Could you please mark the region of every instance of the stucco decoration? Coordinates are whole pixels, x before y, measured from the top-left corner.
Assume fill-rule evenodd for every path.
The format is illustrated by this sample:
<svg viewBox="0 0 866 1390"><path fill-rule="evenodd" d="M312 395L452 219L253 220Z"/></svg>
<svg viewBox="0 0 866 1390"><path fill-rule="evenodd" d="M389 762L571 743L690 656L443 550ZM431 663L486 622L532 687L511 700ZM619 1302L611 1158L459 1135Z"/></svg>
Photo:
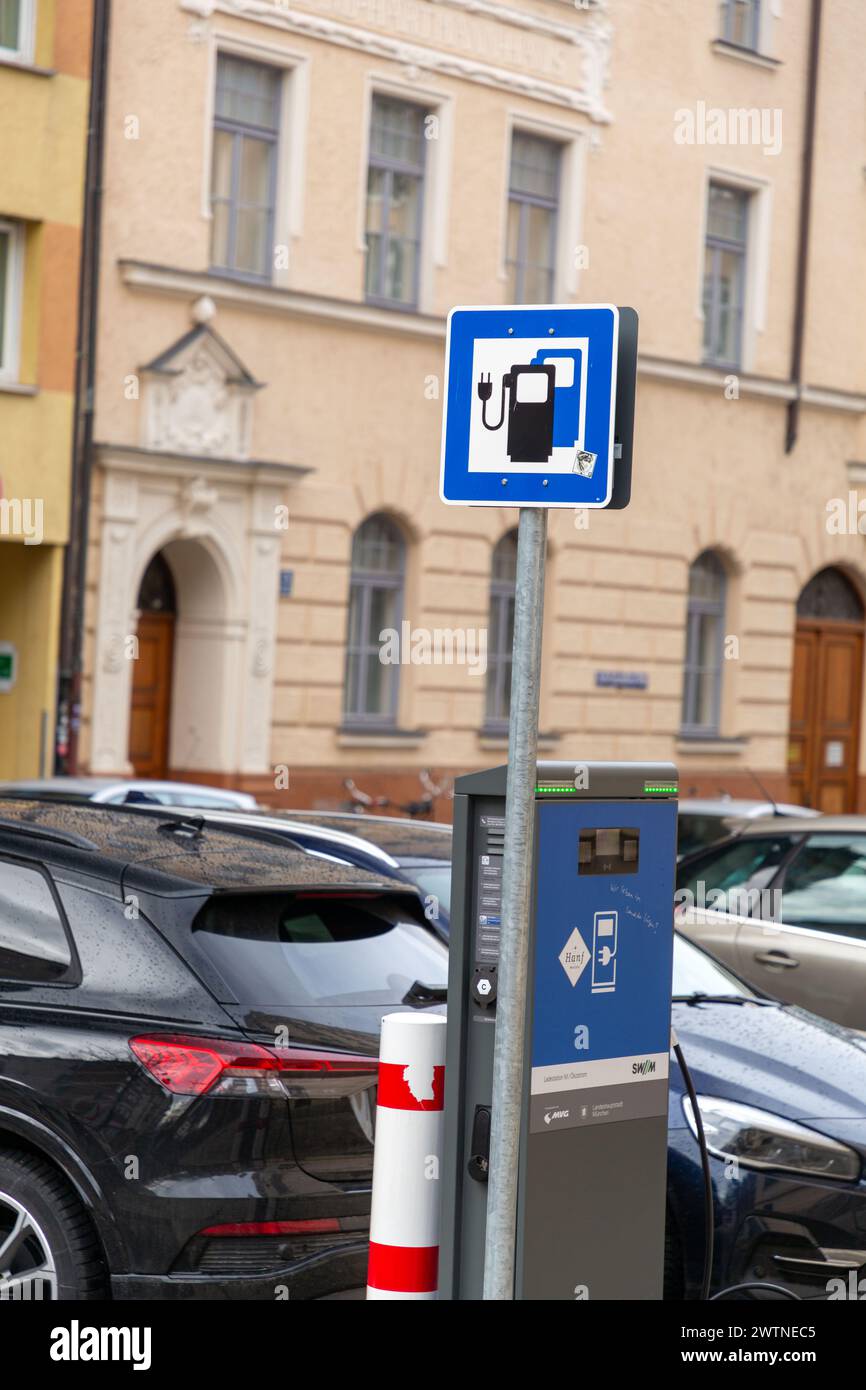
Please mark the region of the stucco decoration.
<svg viewBox="0 0 866 1390"><path fill-rule="evenodd" d="M218 491L209 485L203 477L198 476L188 481L182 488L180 496L180 509L182 517L180 534L188 538L193 538L204 534L207 521L219 499Z"/></svg>
<svg viewBox="0 0 866 1390"><path fill-rule="evenodd" d="M572 11L547 17L495 0L398 0L306 0L301 8L285 0L177 0L181 9L204 22L223 15L244 19L391 60L423 71L452 76L584 112L593 120L605 124L612 119L603 97L609 83L612 25L596 0L576 3Z"/></svg>
<svg viewBox="0 0 866 1390"><path fill-rule="evenodd" d="M144 384L143 435L142 443L145 448L196 456L244 459L249 458L252 417L252 398L260 385L205 320L199 323L164 353L140 370Z"/></svg>

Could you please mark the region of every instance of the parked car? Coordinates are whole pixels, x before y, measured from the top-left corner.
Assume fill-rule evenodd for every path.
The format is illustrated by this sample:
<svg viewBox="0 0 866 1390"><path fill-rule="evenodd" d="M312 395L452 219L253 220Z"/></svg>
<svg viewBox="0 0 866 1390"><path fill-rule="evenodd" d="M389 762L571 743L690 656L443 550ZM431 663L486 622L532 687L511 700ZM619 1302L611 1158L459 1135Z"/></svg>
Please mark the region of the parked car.
<svg viewBox="0 0 866 1390"><path fill-rule="evenodd" d="M410 821L408 831L402 831L403 822L395 822L397 829L391 836L375 834L373 840L352 832L359 823L366 825L368 817L346 816L347 830L326 822L301 820L301 813L255 812L203 808L196 811L196 816L242 835L275 843L283 842L293 847L382 875L416 891L422 899L426 919L442 939L447 941L449 920L450 859L417 858L417 849L425 847L440 855L445 847L450 857L450 826L417 826ZM400 861L383 847L383 840L402 850L407 844L407 834L416 854ZM165 816L163 807L141 805L135 808L143 815ZM446 893L444 902L434 890ZM444 883L435 877L444 875Z"/></svg>
<svg viewBox="0 0 866 1390"><path fill-rule="evenodd" d="M819 815L817 811L787 803L775 803L768 801L753 801L722 796L716 799L682 798L678 806L678 855L682 857L726 838L745 822L769 816L813 817Z"/></svg>
<svg viewBox="0 0 866 1390"><path fill-rule="evenodd" d="M677 874L677 923L681 930L748 981L783 1000L850 1027L866 1031L866 817L850 815L837 817L769 819L754 822L737 835L681 860Z"/></svg>
<svg viewBox="0 0 866 1390"><path fill-rule="evenodd" d="M447 937L450 921L451 862L452 826L442 823L417 821L384 816L362 815L334 812L276 811L276 817L290 821L301 821L327 832L349 833L386 853L394 860L402 874L415 885L424 896L427 916Z"/></svg>
<svg viewBox="0 0 866 1390"><path fill-rule="evenodd" d="M125 1298L273 1298L278 1288L293 1298L360 1296L365 1284L378 1040L382 1015L395 1007L426 1007L447 980L447 950L426 923L417 892L399 882L292 846L239 835L202 819L112 807L15 801L0 802L0 1297Z"/></svg>
<svg viewBox="0 0 866 1390"><path fill-rule="evenodd" d="M715 1212L714 1292L749 1280L779 1283L807 1298L827 1298L829 1279L843 1279L866 1262L866 1048L860 1037L803 1011L768 1000L678 934L675 938L673 1023L695 1086L710 1150ZM666 1235L666 1297L698 1296L704 1256L703 1180L693 1118L679 1068L672 1056L669 1119L668 1219Z"/></svg>
<svg viewBox="0 0 866 1390"><path fill-rule="evenodd" d="M41 779L0 783L0 798L19 797L44 801L73 802L91 801L105 804L146 803L177 807L206 807L255 811L258 804L252 795L238 791L191 783L140 779L117 779L97 777L50 777Z"/></svg>

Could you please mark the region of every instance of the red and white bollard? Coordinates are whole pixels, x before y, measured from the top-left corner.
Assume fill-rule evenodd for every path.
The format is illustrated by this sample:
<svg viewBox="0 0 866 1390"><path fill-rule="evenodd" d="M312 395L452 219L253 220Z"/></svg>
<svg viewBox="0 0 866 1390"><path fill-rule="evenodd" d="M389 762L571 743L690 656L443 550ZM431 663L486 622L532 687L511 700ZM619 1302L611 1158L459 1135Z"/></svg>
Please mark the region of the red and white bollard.
<svg viewBox="0 0 866 1390"><path fill-rule="evenodd" d="M443 1123L446 1021L442 1013L393 1013L383 1018L381 1040L375 1139L367 1299L436 1299L438 1292L438 1256L442 1133Z"/></svg>

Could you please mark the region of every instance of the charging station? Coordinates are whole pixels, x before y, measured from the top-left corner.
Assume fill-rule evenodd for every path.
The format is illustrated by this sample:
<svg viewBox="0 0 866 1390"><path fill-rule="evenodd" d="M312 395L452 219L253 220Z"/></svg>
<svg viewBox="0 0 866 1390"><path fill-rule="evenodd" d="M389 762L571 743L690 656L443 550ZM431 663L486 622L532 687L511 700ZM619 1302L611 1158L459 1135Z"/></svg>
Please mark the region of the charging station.
<svg viewBox="0 0 866 1390"><path fill-rule="evenodd" d="M676 851L677 773L669 763L538 762L535 790L529 964L518 1182L514 1297L526 1299L659 1299L663 1284L674 881ZM503 875L504 871L506 766L461 776L455 786L439 1298L469 1300L482 1297Z"/></svg>

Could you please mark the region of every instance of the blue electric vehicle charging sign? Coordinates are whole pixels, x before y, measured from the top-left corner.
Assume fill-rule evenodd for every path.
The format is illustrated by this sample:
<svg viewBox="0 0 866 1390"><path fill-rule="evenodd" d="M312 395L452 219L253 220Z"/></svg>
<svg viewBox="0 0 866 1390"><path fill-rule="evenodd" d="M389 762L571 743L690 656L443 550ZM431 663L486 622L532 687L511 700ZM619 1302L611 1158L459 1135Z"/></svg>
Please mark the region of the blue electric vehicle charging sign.
<svg viewBox="0 0 866 1390"><path fill-rule="evenodd" d="M673 940L672 913L676 804L633 802L538 804L537 811L536 921L529 1088L529 1128L531 1133L666 1114Z"/></svg>
<svg viewBox="0 0 866 1390"><path fill-rule="evenodd" d="M440 487L443 502L462 505L602 508L610 504L613 492L614 436L620 311L613 305L456 308L449 313Z"/></svg>

